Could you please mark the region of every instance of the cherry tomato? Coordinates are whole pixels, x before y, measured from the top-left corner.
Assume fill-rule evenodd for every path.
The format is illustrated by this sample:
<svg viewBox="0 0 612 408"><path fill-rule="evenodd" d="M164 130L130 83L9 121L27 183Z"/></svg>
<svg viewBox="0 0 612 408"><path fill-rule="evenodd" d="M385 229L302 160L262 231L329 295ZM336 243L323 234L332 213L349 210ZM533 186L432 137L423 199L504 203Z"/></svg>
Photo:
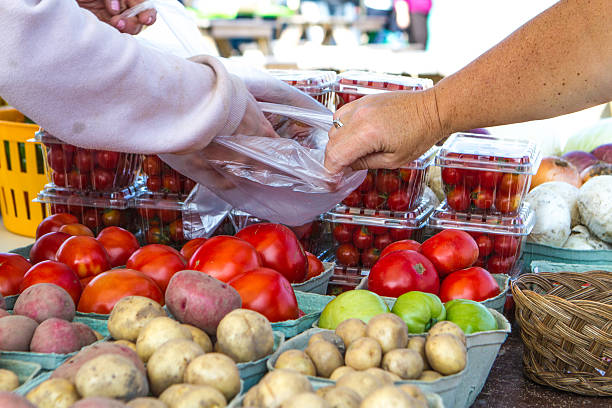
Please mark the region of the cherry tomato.
<svg viewBox="0 0 612 408"><path fill-rule="evenodd" d="M95 154L96 161L100 167L104 169L111 170L117 170L118 166L119 159L120 153L111 151L96 151Z"/></svg>
<svg viewBox="0 0 612 408"><path fill-rule="evenodd" d="M57 255L57 261L61 262L67 265L81 278L97 275L110 269L111 267L109 257L103 246L94 238L86 236L72 236L64 241L58 250Z"/></svg>
<svg viewBox="0 0 612 408"><path fill-rule="evenodd" d="M147 155L143 160L142 169L144 173L148 176L159 176L161 171L161 161L158 156L152 155Z"/></svg>
<svg viewBox="0 0 612 408"><path fill-rule="evenodd" d="M94 231L98 231L98 230L101 225L99 214L97 209L93 208L89 208L84 211L83 216L82 223Z"/></svg>
<svg viewBox="0 0 612 408"><path fill-rule="evenodd" d="M105 191L110 189L113 187L114 179L114 174L108 170L100 168L96 168L93 173L93 188L99 191Z"/></svg>
<svg viewBox="0 0 612 408"><path fill-rule="evenodd" d="M400 250L408 250L419 251L421 246L420 242L408 239L396 241L392 243L383 249L380 255L381 258L392 252Z"/></svg>
<svg viewBox="0 0 612 408"><path fill-rule="evenodd" d="M36 233L36 239L38 239L43 235L52 232L58 231L61 226L65 224L71 224L78 223L78 219L74 215L63 213L57 213L47 217L38 225Z"/></svg>
<svg viewBox="0 0 612 408"><path fill-rule="evenodd" d="M383 235L378 235L374 236L374 239L373 246L377 249L382 251L383 250L393 242L392 238L391 238L390 234L381 234Z"/></svg>
<svg viewBox="0 0 612 408"><path fill-rule="evenodd" d="M475 240L465 231L448 229L442 231L425 241L421 246L421 252L433 263L441 278L457 270L468 268L474 264L479 257L478 246Z"/></svg>
<svg viewBox="0 0 612 408"><path fill-rule="evenodd" d="M355 190L342 200L342 204L343 204L350 207L359 207L361 204L361 194L356 190Z"/></svg>
<svg viewBox="0 0 612 408"><path fill-rule="evenodd" d="M400 186L400 182L398 177L394 174L390 172L386 172L379 170L376 179L376 188L379 193L386 194L390 194L398 190Z"/></svg>
<svg viewBox="0 0 612 408"><path fill-rule="evenodd" d="M462 212L468 210L470 206L470 198L469 191L465 188L463 186L457 185L447 194L447 203L449 207L456 211Z"/></svg>
<svg viewBox="0 0 612 408"><path fill-rule="evenodd" d="M186 269L187 262L183 256L175 250L164 245L154 244L149 244L135 251L129 258L126 263L126 268L139 271L151 278L159 287L164 293L171 278L175 273Z"/></svg>
<svg viewBox="0 0 612 408"><path fill-rule="evenodd" d="M471 196L475 206L480 209L488 209L492 207L494 202L494 195L492 190L481 188L477 188L472 191Z"/></svg>
<svg viewBox="0 0 612 408"><path fill-rule="evenodd" d="M90 180L88 174L84 172L80 172L76 170L72 170L68 175L68 187L79 189L85 189L89 188L90 184Z"/></svg>
<svg viewBox="0 0 612 408"><path fill-rule="evenodd" d="M49 165L55 172L62 173L70 169L71 167L71 157L67 157L63 150L61 145L52 145L48 147L47 156L47 161Z"/></svg>
<svg viewBox="0 0 612 408"><path fill-rule="evenodd" d="M192 256L195 252L201 245L207 241L207 238L195 238L191 240L184 244L180 251L180 254L188 261L190 260Z"/></svg>
<svg viewBox="0 0 612 408"><path fill-rule="evenodd" d="M488 269L491 273L498 274L508 274L511 270L514 264L515 258L511 256L505 258L494 253L489 259L487 265Z"/></svg>
<svg viewBox="0 0 612 408"><path fill-rule="evenodd" d="M149 176L147 179L146 186L147 184L147 189L153 192L158 192L161 190L161 186L162 182L161 183L161 178L157 176Z"/></svg>
<svg viewBox="0 0 612 408"><path fill-rule="evenodd" d="M77 149L75 159L75 163L76 167L79 171L84 173L92 170L92 158L91 151L84 149Z"/></svg>
<svg viewBox="0 0 612 408"><path fill-rule="evenodd" d="M367 192L363 197L363 203L366 208L373 209L378 209L383 205L385 201L385 197L374 190Z"/></svg>
<svg viewBox="0 0 612 408"><path fill-rule="evenodd" d="M52 171L52 181L56 186L63 187L66 185L66 174L63 172Z"/></svg>
<svg viewBox="0 0 612 408"><path fill-rule="evenodd" d="M85 236L94 237L93 231L84 225L77 223L73 224L66 224L60 227L59 231L73 236Z"/></svg>
<svg viewBox="0 0 612 408"><path fill-rule="evenodd" d="M69 267L62 263L48 260L39 263L30 268L24 276L19 289L20 293L29 287L41 283L50 283L61 287L66 290L73 300L75 305L77 305L82 291L82 287L78 277L74 271Z"/></svg>
<svg viewBox="0 0 612 408"><path fill-rule="evenodd" d="M526 178L523 174L504 173L501 179L499 186L499 190L505 195L514 195L523 192L526 182Z"/></svg>
<svg viewBox="0 0 612 408"><path fill-rule="evenodd" d="M373 234L369 231L367 227L362 226L354 230L352 240L355 247L362 250L366 249L372 246L373 240Z"/></svg>
<svg viewBox="0 0 612 408"><path fill-rule="evenodd" d="M361 253L361 262L362 266L367 267L372 267L378 260L380 256L380 250L372 247L365 250Z"/></svg>
<svg viewBox="0 0 612 408"><path fill-rule="evenodd" d="M518 237L507 235L497 235L495 238L493 248L495 253L503 257L508 257L515 256L519 247L520 243L520 238Z"/></svg>
<svg viewBox="0 0 612 408"><path fill-rule="evenodd" d="M160 226L149 226L146 232L146 244L163 244L165 245L170 243L169 237L163 234L162 230Z"/></svg>
<svg viewBox="0 0 612 408"><path fill-rule="evenodd" d="M405 211L409 208L411 201L411 196L409 192L401 190L397 190L391 194L388 198L387 203L390 210L395 211Z"/></svg>
<svg viewBox="0 0 612 408"><path fill-rule="evenodd" d="M502 173L494 171L478 171L477 173L478 181L478 185L482 188L494 190L500 181L502 177Z"/></svg>
<svg viewBox="0 0 612 408"><path fill-rule="evenodd" d="M43 261L48 260L55 261L57 251L64 241L71 237L71 235L57 231L48 233L37 239L30 250L30 260L33 265Z"/></svg>
<svg viewBox="0 0 612 408"><path fill-rule="evenodd" d="M298 308L296 296L290 283L283 275L272 269L262 267L251 270L232 279L229 284L237 290L242 300L242 308L256 311L262 314L271 322L276 322L290 320L294 320L298 318Z"/></svg>
<svg viewBox="0 0 612 408"><path fill-rule="evenodd" d="M461 175L458 169L454 168L444 167L441 171L441 176L443 183L447 184L448 185L454 185L458 184L461 180Z"/></svg>
<svg viewBox="0 0 612 408"><path fill-rule="evenodd" d="M336 258L339 264L347 266L356 266L359 264L360 254L358 250L353 245L349 244L342 244L337 248L336 253Z"/></svg>
<svg viewBox="0 0 612 408"><path fill-rule="evenodd" d="M237 275L261 266L261 259L254 246L245 241L235 237L221 235L209 239L196 250L189 261L188 269L196 270L204 272L224 282L228 282Z"/></svg>
<svg viewBox="0 0 612 408"><path fill-rule="evenodd" d="M382 296L397 297L409 291L419 291L437 294L439 290L440 284L438 275L434 266L426 257L415 251L405 250L401 250L390 253L379 259L369 272L368 279L368 290L372 291Z"/></svg>
<svg viewBox="0 0 612 408"><path fill-rule="evenodd" d="M102 222L104 226L117 226L121 225L121 211L116 209L111 209L113 210L105 210L102 215Z"/></svg>
<svg viewBox="0 0 612 408"><path fill-rule="evenodd" d="M497 296L500 292L499 286L491 274L486 270L480 267L472 267L465 269L456 271L448 275L442 282L440 289L440 301L445 302L455 299L464 299L473 300L479 302Z"/></svg>
<svg viewBox="0 0 612 408"><path fill-rule="evenodd" d="M389 230L392 241L397 241L409 239L412 237L413 231L412 229L406 228L390 228Z"/></svg>
<svg viewBox="0 0 612 408"><path fill-rule="evenodd" d="M169 223L181 217L181 212L176 210L160 209L158 212L159 217L162 223Z"/></svg>
<svg viewBox="0 0 612 408"><path fill-rule="evenodd" d="M475 240L478 246L479 254L479 259L484 259L490 255L493 249L493 241L487 234L481 234L475 238Z"/></svg>
<svg viewBox="0 0 612 408"><path fill-rule="evenodd" d="M168 227L169 235L170 240L175 243L180 243L185 240L184 235L184 231L182 218L180 218L170 223Z"/></svg>
<svg viewBox="0 0 612 408"><path fill-rule="evenodd" d="M411 184L415 182L420 175L421 174L421 170L415 169L407 169L403 168L399 170L399 175L401 180L406 183L410 183Z"/></svg>
<svg viewBox="0 0 612 408"><path fill-rule="evenodd" d="M32 266L26 259L19 255L10 253L0 253L0 292L2 296L10 296L18 294L20 291L20 286L26 273Z"/></svg>
<svg viewBox="0 0 612 408"><path fill-rule="evenodd" d="M187 194L189 194L196 185L197 183L193 180L189 178L185 177L184 176L184 180L182 182L182 193Z"/></svg>
<svg viewBox="0 0 612 408"><path fill-rule="evenodd" d="M127 269L115 269L96 276L87 283L82 292L80 300L78 304L77 311L85 313L109 314L117 302L123 298L129 296L140 296L149 298L157 302L162 305L164 304L164 295L162 291L153 280L144 274L138 271Z"/></svg>
<svg viewBox="0 0 612 408"><path fill-rule="evenodd" d="M180 192L181 185L177 174L164 174L163 178L162 179L162 188L168 192L172 193L176 193Z"/></svg>
<svg viewBox="0 0 612 408"><path fill-rule="evenodd" d="M466 187L476 187L478 184L478 174L477 176L478 171L474 170L462 169L459 170L463 186Z"/></svg>
<svg viewBox="0 0 612 408"><path fill-rule="evenodd" d="M495 208L502 213L510 213L515 212L518 210L520 202L520 195L516 195L508 196L504 195L502 196L498 196L495 201Z"/></svg>
<svg viewBox="0 0 612 408"><path fill-rule="evenodd" d="M130 256L137 250L141 247L140 246L135 236L130 232L122 228L115 226L111 226L103 229L98 235L96 239L98 240L108 253L111 266L114 267L125 265Z"/></svg>
<svg viewBox="0 0 612 408"><path fill-rule="evenodd" d="M364 180L358 188L357 190L361 193L366 193L373 189L374 185L374 178L371 172L368 172Z"/></svg>
<svg viewBox="0 0 612 408"><path fill-rule="evenodd" d="M340 223L335 225L332 232L334 240L340 244L349 243L352 241L353 231L355 229L355 225L347 224Z"/></svg>
<svg viewBox="0 0 612 408"><path fill-rule="evenodd" d="M308 262L308 272L305 281L317 276L324 272L324 265L316 256L311 253L306 251L307 258Z"/></svg>

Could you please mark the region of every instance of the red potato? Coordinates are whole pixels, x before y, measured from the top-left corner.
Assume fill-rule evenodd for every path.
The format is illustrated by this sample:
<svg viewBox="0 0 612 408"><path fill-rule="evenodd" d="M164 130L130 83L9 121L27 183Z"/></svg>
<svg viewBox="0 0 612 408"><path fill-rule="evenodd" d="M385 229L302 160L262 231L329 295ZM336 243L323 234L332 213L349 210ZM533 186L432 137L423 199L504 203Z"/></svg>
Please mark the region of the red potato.
<svg viewBox="0 0 612 408"><path fill-rule="evenodd" d="M29 351L30 343L34 333L38 325L36 321L25 316L19 316L14 315L10 316L7 316L0 319L0 350L7 351Z"/></svg>
<svg viewBox="0 0 612 408"><path fill-rule="evenodd" d="M165 295L165 302L172 315L181 322L189 324L204 330L208 335L215 335L217 327L222 318L232 310L240 308L242 303L240 296L236 290L227 284L199 271L184 270L175 274L169 282Z"/></svg>
<svg viewBox="0 0 612 408"><path fill-rule="evenodd" d="M70 322L56 318L49 318L40 324L36 329L32 338L29 351L41 353L50 353L65 354L75 352L81 348L81 341L78 333Z"/></svg>
<svg viewBox="0 0 612 408"><path fill-rule="evenodd" d="M12 392L4 391L0 393L0 407L21 408L36 408L36 406L29 402L26 398L16 394ZM89 408L94 408L93 406Z"/></svg>
<svg viewBox="0 0 612 408"><path fill-rule="evenodd" d="M19 296L15 304L14 309L15 314L29 317L40 323L50 318L58 318L68 321L72 321L75 315L75 305L69 293L59 286L48 283L41 283L29 287Z"/></svg>
<svg viewBox="0 0 612 408"><path fill-rule="evenodd" d="M80 341L81 348L89 345L97 341L97 337L93 330L85 324L80 322L73 322L72 324L73 328L77 335Z"/></svg>

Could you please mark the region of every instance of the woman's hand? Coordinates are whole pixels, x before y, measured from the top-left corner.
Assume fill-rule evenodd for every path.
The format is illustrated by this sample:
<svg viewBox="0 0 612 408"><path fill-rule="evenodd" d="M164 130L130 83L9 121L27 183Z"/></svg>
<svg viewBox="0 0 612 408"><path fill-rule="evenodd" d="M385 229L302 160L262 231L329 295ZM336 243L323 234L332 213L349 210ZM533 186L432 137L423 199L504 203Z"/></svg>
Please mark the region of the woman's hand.
<svg viewBox="0 0 612 408"><path fill-rule="evenodd" d="M120 13L143 2L145 0L76 0L79 6L92 12L99 20L109 24L116 28L121 32L134 35L139 33L144 25L152 25L156 19L156 10L147 10L134 17L124 19L119 17Z"/></svg>

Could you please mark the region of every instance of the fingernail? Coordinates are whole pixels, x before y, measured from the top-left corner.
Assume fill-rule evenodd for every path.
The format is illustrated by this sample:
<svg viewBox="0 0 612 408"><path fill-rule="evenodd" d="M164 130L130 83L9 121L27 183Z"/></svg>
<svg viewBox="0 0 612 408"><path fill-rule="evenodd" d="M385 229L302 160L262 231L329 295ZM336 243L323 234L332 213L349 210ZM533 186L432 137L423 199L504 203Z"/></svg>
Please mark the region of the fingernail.
<svg viewBox="0 0 612 408"><path fill-rule="evenodd" d="M153 21L153 17L151 16L149 16L146 22L146 25L151 25Z"/></svg>
<svg viewBox="0 0 612 408"><path fill-rule="evenodd" d="M116 26L118 30L122 30L125 29L126 25L126 22L123 20L119 20L116 25Z"/></svg>
<svg viewBox="0 0 612 408"><path fill-rule="evenodd" d="M111 3L111 7L112 11L118 12L120 9L120 4L119 0L112 0Z"/></svg>

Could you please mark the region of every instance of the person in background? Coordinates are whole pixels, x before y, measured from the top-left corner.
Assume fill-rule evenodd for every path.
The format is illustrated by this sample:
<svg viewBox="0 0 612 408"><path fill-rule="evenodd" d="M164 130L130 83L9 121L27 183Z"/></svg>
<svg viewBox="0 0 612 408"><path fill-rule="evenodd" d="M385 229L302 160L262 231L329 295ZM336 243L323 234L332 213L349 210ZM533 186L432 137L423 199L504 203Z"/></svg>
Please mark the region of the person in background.
<svg viewBox="0 0 612 408"><path fill-rule="evenodd" d="M363 3L367 16L378 16L385 17L385 23L383 27L379 32L374 34L374 38L371 38L371 42L378 43L384 43L386 35L386 31L390 29L392 24L391 18L393 7L393 0L364 0Z"/></svg>
<svg viewBox="0 0 612 408"><path fill-rule="evenodd" d="M399 0L405 2L408 7L409 15L409 24L408 28L409 40L410 44L415 44L419 46L423 49L425 49L427 45L428 33L428 18L432 5L432 0Z"/></svg>
<svg viewBox="0 0 612 408"><path fill-rule="evenodd" d="M582 0L562 0L521 27L501 42L462 69L438 82L433 88L420 92L392 92L366 96L344 106L335 112L334 119L341 121L329 131L329 142L326 150L325 165L331 172L337 172L348 166L358 169L373 168L397 168L417 158L435 143L452 133L469 129L549 118L609 102L612 97L612 29L612 10L609 0L591 0L586 8Z"/></svg>

